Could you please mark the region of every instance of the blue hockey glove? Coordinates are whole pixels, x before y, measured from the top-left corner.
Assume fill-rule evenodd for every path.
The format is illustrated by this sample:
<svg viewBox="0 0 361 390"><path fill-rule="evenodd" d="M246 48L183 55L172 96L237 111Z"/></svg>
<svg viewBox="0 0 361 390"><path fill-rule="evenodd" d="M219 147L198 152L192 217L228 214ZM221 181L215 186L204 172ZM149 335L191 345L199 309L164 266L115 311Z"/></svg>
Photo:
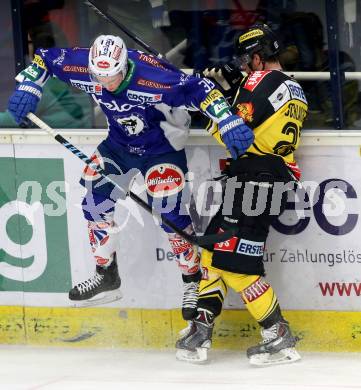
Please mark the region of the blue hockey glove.
<svg viewBox="0 0 361 390"><path fill-rule="evenodd" d="M19 124L23 122L29 112L35 112L39 101L42 95L42 88L36 84L30 81L26 81L19 84L14 92L11 96L8 103L8 110L12 115L17 123Z"/></svg>
<svg viewBox="0 0 361 390"><path fill-rule="evenodd" d="M254 140L254 134L251 128L246 125L243 119L236 115L231 115L231 116L223 120L219 124L219 130L221 137L227 148L231 154L232 158L236 160L238 156L243 155L252 144Z"/></svg>

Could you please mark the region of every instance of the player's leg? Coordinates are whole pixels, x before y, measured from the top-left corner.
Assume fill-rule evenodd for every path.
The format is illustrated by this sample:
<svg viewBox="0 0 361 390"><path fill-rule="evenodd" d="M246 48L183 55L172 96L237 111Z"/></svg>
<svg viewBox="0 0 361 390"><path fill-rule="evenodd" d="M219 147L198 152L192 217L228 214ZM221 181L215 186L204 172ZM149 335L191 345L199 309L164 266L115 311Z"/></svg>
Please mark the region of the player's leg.
<svg viewBox="0 0 361 390"><path fill-rule="evenodd" d="M88 279L77 284L69 292L69 298L72 302L74 306L91 306L104 303L108 303L121 298L120 286L121 282L118 271L116 256L116 251L119 239L119 231L118 227L114 221L114 203L110 202L108 198L103 197L98 194L88 193L83 201L84 215L88 222L88 235L92 253L95 261L95 272L93 276ZM94 204L95 210L91 213L91 205ZM100 207L104 208L102 213L98 213Z"/></svg>
<svg viewBox="0 0 361 390"><path fill-rule="evenodd" d="M177 351L176 356L177 359L194 363L205 363L208 359L208 351L212 343L212 336L215 318L221 313L222 307L227 291L227 287L222 277L222 271L216 269L211 266L212 253L203 249L201 260L203 275L199 290L199 297L196 317L190 321L187 328L181 331L180 336L176 344Z"/></svg>
<svg viewBox="0 0 361 390"><path fill-rule="evenodd" d="M261 275L246 275L224 272L223 277L228 286L232 288L239 293L248 311L261 327L261 331L262 341L258 345L247 348L247 355L252 365L265 365L285 363L289 363L301 359L295 348L297 340L292 333L288 323L283 316L281 310L277 297L271 285Z"/></svg>
<svg viewBox="0 0 361 390"><path fill-rule="evenodd" d="M239 228L237 235L224 243L215 244L213 248L212 266L225 271L223 278L228 285L240 293L250 313L261 326L262 341L260 345L249 349L247 354L252 364L265 364L291 362L300 358L294 347L297 340L292 334L287 322L283 317L275 294L272 288L263 278L264 274L263 256L265 244L271 223L282 211L287 199L287 191L275 193L276 178L274 171L285 181L288 173L282 171L283 166L279 164L280 159L267 161L263 156L263 160L255 159L251 163L242 161L233 163L239 165L238 184L231 206L231 213L226 212L226 201L214 221L214 225L210 226L210 230L217 231L226 229L228 224L236 223ZM251 204L264 206L257 212L253 212L244 205L247 200L251 200ZM278 207L273 203L276 199L279 204ZM274 170L270 169L275 164Z"/></svg>
<svg viewBox="0 0 361 390"><path fill-rule="evenodd" d="M195 234L190 217L183 202L186 197L184 195L187 190L186 175L188 171L185 153L182 149L181 151L170 153L159 156L155 156L147 163L144 172L146 186L149 200L153 207L179 228L185 231L189 234ZM161 226L168 235L170 245L173 253L176 257L178 265L182 273L183 288L182 314L184 319L188 320L193 318L196 314L196 309L199 285L201 279L200 260L197 247L189 243L165 226Z"/></svg>
<svg viewBox="0 0 361 390"><path fill-rule="evenodd" d="M118 271L116 252L119 240L119 228L114 219L114 209L117 199L123 195L103 178L89 167L85 167L80 183L87 189L87 193L82 202L83 213L88 225L88 232L89 242L95 263L95 274L88 279L78 284L71 289L69 293L69 298L75 306L89 306L113 301L121 298L121 293L119 288L121 283ZM105 171L113 180L122 176L122 183L127 187L127 181L133 173L125 169L123 164L102 142L92 157Z"/></svg>

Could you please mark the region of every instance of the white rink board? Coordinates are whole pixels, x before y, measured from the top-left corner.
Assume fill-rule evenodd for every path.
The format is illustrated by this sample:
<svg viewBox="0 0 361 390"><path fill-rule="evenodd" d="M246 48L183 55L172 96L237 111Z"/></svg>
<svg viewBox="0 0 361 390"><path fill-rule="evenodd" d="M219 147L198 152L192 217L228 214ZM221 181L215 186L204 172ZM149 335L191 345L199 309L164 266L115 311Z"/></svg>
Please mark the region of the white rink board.
<svg viewBox="0 0 361 390"><path fill-rule="evenodd" d="M268 277L277 293L283 308L290 310L324 310L359 311L361 247L361 228L359 218L361 187L361 160L358 146L316 146L302 146L298 152L298 161L303 171L303 180L320 183L330 179L337 179L348 183L347 196L341 191L329 190L323 202L311 207L304 222L304 230L297 234L285 235L272 228L267 244L268 258L266 265ZM116 217L122 229L118 259L124 298L119 302L107 305L128 308L175 308L181 305L181 277L170 251L167 238L152 217L129 200L119 203ZM78 181L84 164L61 146L56 144L44 145L16 144L0 144L0 157L11 157L14 149L17 158L59 158L64 160L65 171L68 236L71 270L71 284L78 283L93 274L94 266L87 240L86 224L82 217L80 206L83 190ZM220 146L205 145L187 146L190 170L195 178L193 188L195 200L199 212L204 194L197 190L210 178L219 175L218 162L224 155L224 151ZM62 292L35 291L30 292L12 291L0 291L0 302L4 305L55 306L68 306L67 294ZM286 211L281 220L284 224L293 225L297 222L294 211ZM230 294L227 300L227 307L241 307L237 294ZM195 224L198 230L205 228L209 216L202 218L196 217ZM328 219L322 218L322 211L326 206L337 216ZM96 145L76 145L89 155ZM343 225L350 230L346 234L338 227ZM17 267L3 263L0 273L7 267ZM0 220L4 233L4 221ZM141 177L136 183L142 185ZM138 192L136 185L132 190ZM45 246L49 239L44 239ZM27 245L31 248L31 240Z"/></svg>

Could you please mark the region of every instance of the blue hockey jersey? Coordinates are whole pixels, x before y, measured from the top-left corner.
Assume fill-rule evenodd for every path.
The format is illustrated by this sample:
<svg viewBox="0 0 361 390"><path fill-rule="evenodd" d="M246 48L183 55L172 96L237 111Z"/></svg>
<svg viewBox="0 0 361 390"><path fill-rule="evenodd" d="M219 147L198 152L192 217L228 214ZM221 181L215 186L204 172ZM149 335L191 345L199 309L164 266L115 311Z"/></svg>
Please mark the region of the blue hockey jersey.
<svg viewBox="0 0 361 390"><path fill-rule="evenodd" d="M124 148L127 152L139 155L154 155L182 149L185 144L188 132L189 118L186 108L200 110L206 115L217 122L230 115L230 109L222 94L215 87L214 83L207 79L198 78L185 74L167 62L137 50L128 50L128 73L116 93L109 92L100 84L93 80L88 71L88 60L89 48L60 48L38 49L31 65L22 72L23 79L29 79L40 85L44 84L49 77L54 76L92 96L106 116L109 128L109 140L115 148Z"/></svg>

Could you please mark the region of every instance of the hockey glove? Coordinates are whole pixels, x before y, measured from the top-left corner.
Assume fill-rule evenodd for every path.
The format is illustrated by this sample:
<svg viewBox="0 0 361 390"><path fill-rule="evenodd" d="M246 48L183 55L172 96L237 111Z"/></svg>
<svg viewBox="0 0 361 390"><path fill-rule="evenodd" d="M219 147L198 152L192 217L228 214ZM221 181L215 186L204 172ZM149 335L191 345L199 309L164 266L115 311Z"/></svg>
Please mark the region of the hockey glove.
<svg viewBox="0 0 361 390"><path fill-rule="evenodd" d="M36 84L30 81L26 81L19 84L14 92L11 96L8 103L8 110L12 115L17 123L20 124L23 122L29 112L35 112L39 101L42 95L42 88Z"/></svg>
<svg viewBox="0 0 361 390"><path fill-rule="evenodd" d="M222 140L231 154L232 158L236 160L238 156L243 155L252 144L254 140L254 134L251 128L246 125L243 119L236 115L231 115L231 116L223 120L219 124L219 130Z"/></svg>
<svg viewBox="0 0 361 390"><path fill-rule="evenodd" d="M240 70L231 63L222 66L218 66L213 68L206 68L202 73L203 76L214 80L221 86L224 91L232 90L236 88L238 89L239 84L243 76Z"/></svg>

